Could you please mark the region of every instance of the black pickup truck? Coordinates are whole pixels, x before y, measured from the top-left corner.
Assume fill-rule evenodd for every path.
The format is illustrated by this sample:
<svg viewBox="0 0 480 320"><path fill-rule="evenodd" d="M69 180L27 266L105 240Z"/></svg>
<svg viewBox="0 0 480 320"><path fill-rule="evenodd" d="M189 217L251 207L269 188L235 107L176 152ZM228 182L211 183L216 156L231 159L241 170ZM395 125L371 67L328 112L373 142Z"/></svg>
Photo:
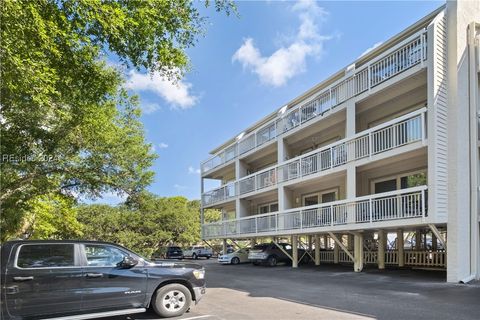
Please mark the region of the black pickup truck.
<svg viewBox="0 0 480 320"><path fill-rule="evenodd" d="M58 318L65 319L91 319L109 316L122 315L144 312L150 307L161 317L179 316L189 309L192 301L198 302L205 292L205 272L202 265L165 260L154 263L147 260L123 247L111 243L87 241L11 241L3 243L0 250L1 264L1 299L0 318L5 320Z"/></svg>

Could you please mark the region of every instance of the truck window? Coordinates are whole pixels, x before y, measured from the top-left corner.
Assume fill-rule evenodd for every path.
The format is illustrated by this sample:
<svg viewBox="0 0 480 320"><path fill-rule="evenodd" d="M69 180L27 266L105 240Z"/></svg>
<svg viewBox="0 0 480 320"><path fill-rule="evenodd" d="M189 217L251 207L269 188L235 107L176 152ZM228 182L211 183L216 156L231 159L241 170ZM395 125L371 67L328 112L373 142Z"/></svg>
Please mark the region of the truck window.
<svg viewBox="0 0 480 320"><path fill-rule="evenodd" d="M75 266L74 259L74 244L29 244L20 246L16 263L16 266L20 268L34 268L57 267L68 267Z"/></svg>
<svg viewBox="0 0 480 320"><path fill-rule="evenodd" d="M87 266L104 267L115 267L129 254L115 247L106 245L85 245L85 249L87 261Z"/></svg>

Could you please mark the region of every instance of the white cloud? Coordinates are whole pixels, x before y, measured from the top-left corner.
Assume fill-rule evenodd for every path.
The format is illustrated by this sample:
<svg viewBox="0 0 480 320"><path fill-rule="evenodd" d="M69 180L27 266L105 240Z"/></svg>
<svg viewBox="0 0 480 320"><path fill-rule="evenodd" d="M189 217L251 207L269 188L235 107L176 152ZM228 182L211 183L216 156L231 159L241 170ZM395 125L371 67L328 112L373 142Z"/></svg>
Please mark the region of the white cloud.
<svg viewBox="0 0 480 320"><path fill-rule="evenodd" d="M320 57L323 49L323 43L332 37L321 35L317 22L323 22L328 14L323 8L319 7L315 1L311 0L307 1L301 1L292 6L292 11L298 13L300 24L297 33L290 43L279 48L269 56L263 56L258 48L256 47L252 38L245 38L243 44L235 53L232 58L233 62L237 61L241 63L244 69L248 69L257 75L262 83L276 87L285 85L288 80L305 71L307 57L312 56Z"/></svg>
<svg viewBox="0 0 480 320"><path fill-rule="evenodd" d="M188 169L188 173L191 174L200 174L200 169L196 169L192 166L189 166Z"/></svg>
<svg viewBox="0 0 480 320"><path fill-rule="evenodd" d="M163 142L159 143L158 147L161 149L164 149L169 147L169 145Z"/></svg>
<svg viewBox="0 0 480 320"><path fill-rule="evenodd" d="M156 73L152 75L140 73L133 70L128 73L128 79L126 85L128 89L139 91L149 91L154 93L162 98L170 104L171 108L176 109L187 109L192 107L198 102L198 97L191 93L192 84L191 83L180 80L176 83L174 83Z"/></svg>
<svg viewBox="0 0 480 320"><path fill-rule="evenodd" d="M160 105L159 105L155 103L141 103L140 106L144 114L150 114L156 111L161 109Z"/></svg>
<svg viewBox="0 0 480 320"><path fill-rule="evenodd" d="M376 43L371 47L365 50L359 57L359 58L367 54L379 46L383 44L383 42L378 42Z"/></svg>

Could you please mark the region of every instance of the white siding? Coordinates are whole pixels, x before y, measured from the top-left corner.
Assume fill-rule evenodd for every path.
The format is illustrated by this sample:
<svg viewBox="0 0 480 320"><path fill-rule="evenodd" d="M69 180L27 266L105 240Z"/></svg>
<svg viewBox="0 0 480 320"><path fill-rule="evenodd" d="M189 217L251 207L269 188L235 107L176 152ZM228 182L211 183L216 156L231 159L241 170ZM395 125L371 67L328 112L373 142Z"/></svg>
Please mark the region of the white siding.
<svg viewBox="0 0 480 320"><path fill-rule="evenodd" d="M446 79L447 75L446 66L446 19L443 11L437 17L430 26L431 30L429 33L432 45L432 49L428 54L431 59L429 74L429 103L428 130L429 152L429 210L430 216L435 216L437 221L446 221L448 216L448 198L447 137L447 98Z"/></svg>

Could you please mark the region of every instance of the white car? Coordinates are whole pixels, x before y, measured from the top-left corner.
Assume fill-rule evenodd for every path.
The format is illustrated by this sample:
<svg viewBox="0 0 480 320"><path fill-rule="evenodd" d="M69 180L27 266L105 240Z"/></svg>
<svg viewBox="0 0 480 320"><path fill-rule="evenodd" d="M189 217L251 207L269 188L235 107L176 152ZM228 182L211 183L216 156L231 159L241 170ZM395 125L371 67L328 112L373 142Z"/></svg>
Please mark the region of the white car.
<svg viewBox="0 0 480 320"><path fill-rule="evenodd" d="M249 262L248 257L249 250L248 248L244 248L234 252L220 255L218 257L218 262L222 264L237 264L247 262Z"/></svg>
<svg viewBox="0 0 480 320"><path fill-rule="evenodd" d="M212 250L203 246L192 246L183 251L184 258L188 258L197 259L200 257L204 257L208 259L210 259L213 255L213 254Z"/></svg>

